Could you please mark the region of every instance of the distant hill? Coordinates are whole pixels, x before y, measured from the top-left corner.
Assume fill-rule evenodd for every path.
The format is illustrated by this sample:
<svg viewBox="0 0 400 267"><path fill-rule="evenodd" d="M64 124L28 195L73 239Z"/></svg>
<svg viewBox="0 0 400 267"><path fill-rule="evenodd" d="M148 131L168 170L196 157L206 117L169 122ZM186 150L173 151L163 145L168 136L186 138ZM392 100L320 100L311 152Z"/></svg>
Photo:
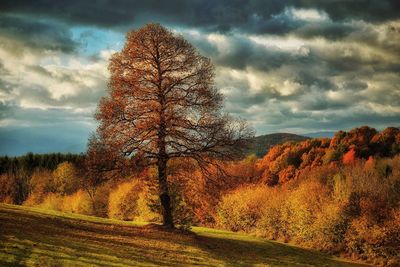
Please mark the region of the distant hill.
<svg viewBox="0 0 400 267"><path fill-rule="evenodd" d="M270 148L276 145L285 143L286 142L291 141L298 142L303 141L309 139L309 137L288 133L274 133L272 134L262 135L255 137L250 140L251 144L248 150L247 154L254 154L258 157L262 157L268 152Z"/></svg>
<svg viewBox="0 0 400 267"><path fill-rule="evenodd" d="M304 134L304 136L310 137L313 138L332 138L335 134L335 132L333 131L322 131L318 132L313 132Z"/></svg>

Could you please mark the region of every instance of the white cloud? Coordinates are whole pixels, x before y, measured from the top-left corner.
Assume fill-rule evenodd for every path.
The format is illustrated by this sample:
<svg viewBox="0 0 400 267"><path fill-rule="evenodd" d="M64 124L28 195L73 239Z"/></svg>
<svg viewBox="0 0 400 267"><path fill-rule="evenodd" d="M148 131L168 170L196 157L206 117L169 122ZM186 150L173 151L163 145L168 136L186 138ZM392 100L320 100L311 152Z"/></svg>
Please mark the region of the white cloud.
<svg viewBox="0 0 400 267"><path fill-rule="evenodd" d="M328 21L330 20L329 16L326 12L314 9L301 9L290 7L285 10L285 14L286 13L290 16L291 16L295 19L311 22L319 22Z"/></svg>
<svg viewBox="0 0 400 267"><path fill-rule="evenodd" d="M249 35L248 37L249 39L257 44L263 45L266 49L274 49L278 48L284 51L287 51L292 52L297 50L300 49L306 45L307 41L296 37L281 36L265 35Z"/></svg>
<svg viewBox="0 0 400 267"><path fill-rule="evenodd" d="M292 95L301 91L303 86L300 84L296 82L289 80L285 80L283 83L283 85L279 91L282 96L288 96Z"/></svg>
<svg viewBox="0 0 400 267"><path fill-rule="evenodd" d="M83 107L88 104L95 105L98 100L99 95L103 94L108 77L107 64L107 59L111 55L111 51L101 51L99 60L95 60L76 54L65 54L61 52L55 53L39 53L26 47L21 55L15 56L12 51L0 47L0 58L6 74L1 78L9 83L9 93L5 93L5 88L2 88L2 100L17 103L24 108L48 108L55 107L60 108ZM68 101L73 98L78 98L82 96L81 101ZM17 41L15 46L21 46ZM90 94L93 96L90 100Z"/></svg>
<svg viewBox="0 0 400 267"><path fill-rule="evenodd" d="M250 124L256 128L258 134L277 131L306 132L321 128L328 130L351 127L370 118L372 126L390 122L400 116L400 93L398 73L391 71L389 64L399 64L399 57L390 48L398 45L392 41L398 37L393 37L389 34L392 28L398 29L398 22L390 22L377 25L353 20L342 23L359 30L336 40L330 40L321 36L310 38L301 37L293 33L281 34L249 34L237 31L233 31L228 34L214 32L210 33L186 28L179 32L199 48L202 53L210 57L216 65L216 85L226 97L226 105L225 110L248 120ZM9 102L27 110L38 112L39 108L50 113L48 117L41 115L40 120L52 121L53 108L64 110L67 116L88 124L95 122L91 117L100 96L104 94L108 77L107 65L109 57L115 52L115 48L102 47L97 49L95 54L86 52L82 54L63 53L58 51L47 51L39 54L17 42L13 45L11 40L7 39L7 45L0 46L0 58L7 73L2 76L11 86L0 88L0 102ZM286 12L292 15L293 19L316 25L331 22L326 13L316 10L298 9L290 8ZM27 123L21 114L15 118L0 119L0 127ZM12 52L9 47L17 47ZM36 119L30 117L31 123Z"/></svg>

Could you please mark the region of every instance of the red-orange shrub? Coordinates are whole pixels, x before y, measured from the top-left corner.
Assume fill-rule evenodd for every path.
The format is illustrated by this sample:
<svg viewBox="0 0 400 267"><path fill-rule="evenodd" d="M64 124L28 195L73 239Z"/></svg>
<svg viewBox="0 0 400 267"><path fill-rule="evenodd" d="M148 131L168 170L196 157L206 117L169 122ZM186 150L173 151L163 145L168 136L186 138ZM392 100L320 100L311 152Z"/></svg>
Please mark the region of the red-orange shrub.
<svg viewBox="0 0 400 267"><path fill-rule="evenodd" d="M343 163L344 164L346 165L353 164L356 162L356 152L354 148L351 148L345 155L344 153L343 160L342 159Z"/></svg>

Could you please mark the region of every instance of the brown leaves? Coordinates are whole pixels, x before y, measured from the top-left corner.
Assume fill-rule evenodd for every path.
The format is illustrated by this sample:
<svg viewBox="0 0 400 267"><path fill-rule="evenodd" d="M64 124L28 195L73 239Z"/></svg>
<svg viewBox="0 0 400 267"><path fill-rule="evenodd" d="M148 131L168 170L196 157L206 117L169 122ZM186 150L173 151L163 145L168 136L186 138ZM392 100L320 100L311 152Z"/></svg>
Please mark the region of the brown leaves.
<svg viewBox="0 0 400 267"><path fill-rule="evenodd" d="M174 34L159 24L149 24L137 30L128 33L125 45L122 51L114 54L110 61L109 69L111 74L109 85L110 92L108 97L104 98L100 101L96 118L100 123L99 132L104 142L120 150L123 155L133 155L139 153L144 157L151 158L160 158L160 151L165 151L167 158L182 157L191 157L201 160L205 157L227 157L239 153L241 147L245 144L244 140L253 135L244 122L239 122L221 113L222 103L222 95L213 87L214 81L214 69L210 60L200 55L193 46L181 37Z"/></svg>

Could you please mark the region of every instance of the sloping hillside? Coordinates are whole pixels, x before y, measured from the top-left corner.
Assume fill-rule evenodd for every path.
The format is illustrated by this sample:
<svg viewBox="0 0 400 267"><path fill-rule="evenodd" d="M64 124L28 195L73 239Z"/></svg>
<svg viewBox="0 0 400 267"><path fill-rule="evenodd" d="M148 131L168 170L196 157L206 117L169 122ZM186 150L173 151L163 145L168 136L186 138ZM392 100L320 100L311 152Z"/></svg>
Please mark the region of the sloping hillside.
<svg viewBox="0 0 400 267"><path fill-rule="evenodd" d="M258 136L251 139L249 148L247 154L254 154L258 157L260 158L264 156L269 150L271 148L276 145L286 143L284 142L292 141L296 142L303 141L309 139L309 137L288 133L272 133L274 134L270 134Z"/></svg>
<svg viewBox="0 0 400 267"><path fill-rule="evenodd" d="M241 234L204 228L194 228L194 233L188 234L162 231L157 227L136 223L112 220L73 214L69 214L4 204L0 204L0 266L145 266L188 266L192 265L209 266L250 266L254 265L277 266L362 266L344 262L325 256L318 252L294 247Z"/></svg>

